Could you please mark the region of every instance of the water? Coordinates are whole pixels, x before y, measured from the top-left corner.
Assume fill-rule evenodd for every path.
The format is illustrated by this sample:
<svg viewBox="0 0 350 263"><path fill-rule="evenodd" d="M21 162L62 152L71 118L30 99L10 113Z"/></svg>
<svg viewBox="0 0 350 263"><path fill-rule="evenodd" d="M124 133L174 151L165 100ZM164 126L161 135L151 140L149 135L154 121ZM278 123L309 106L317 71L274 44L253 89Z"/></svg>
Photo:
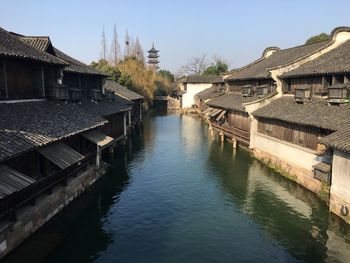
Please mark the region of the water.
<svg viewBox="0 0 350 263"><path fill-rule="evenodd" d="M86 193L67 208L6 258L6 262L114 262L260 262L264 260L270 262L350 262L350 228L334 216L329 215L327 206L320 201L311 193L301 187L277 174L254 159L245 150L239 149L234 152L230 143L220 143L217 139L209 137L207 129L199 120L186 116L156 114L146 119L142 136L132 138L126 153L120 153L111 161L114 168Z"/></svg>

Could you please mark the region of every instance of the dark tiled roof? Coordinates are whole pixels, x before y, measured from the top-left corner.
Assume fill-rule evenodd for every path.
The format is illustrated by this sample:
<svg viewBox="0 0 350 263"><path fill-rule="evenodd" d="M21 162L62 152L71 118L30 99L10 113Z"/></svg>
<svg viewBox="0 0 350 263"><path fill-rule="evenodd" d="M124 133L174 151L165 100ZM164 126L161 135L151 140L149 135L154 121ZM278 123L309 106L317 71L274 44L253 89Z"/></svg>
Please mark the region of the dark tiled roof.
<svg viewBox="0 0 350 263"><path fill-rule="evenodd" d="M196 98L205 100L209 99L214 98L216 97L224 94L224 91L219 91L217 87L213 87L213 86L211 87L206 89L200 92L195 95Z"/></svg>
<svg viewBox="0 0 350 263"><path fill-rule="evenodd" d="M107 79L104 84L104 88L108 90L112 91L121 96L130 100L133 100L144 99L144 97L133 91L132 91L116 82L112 80Z"/></svg>
<svg viewBox="0 0 350 263"><path fill-rule="evenodd" d="M55 102L51 101L38 101L36 102L4 103L0 103L0 161L14 157L25 152L30 151L50 143L100 126L108 122L99 116L90 114L75 105Z"/></svg>
<svg viewBox="0 0 350 263"><path fill-rule="evenodd" d="M25 43L19 38L12 34L1 28L0 29L0 57L4 57L30 60L45 63L59 65L68 65L66 62L47 53L42 52L38 50L32 46Z"/></svg>
<svg viewBox="0 0 350 263"><path fill-rule="evenodd" d="M130 109L130 107L131 106L120 103L117 102L119 101L112 101L106 100L104 99L99 102L95 102L90 100L91 99L83 98L78 106L90 113L104 117L121 112L126 111Z"/></svg>
<svg viewBox="0 0 350 263"><path fill-rule="evenodd" d="M346 73L350 72L350 41L346 41L346 42L336 48L313 60L309 62L302 65L298 68L282 75L282 77L290 77L310 75L316 75L334 73Z"/></svg>
<svg viewBox="0 0 350 263"><path fill-rule="evenodd" d="M47 52L46 51L51 44L49 37L45 36L23 36L19 38L27 44L28 44L43 52Z"/></svg>
<svg viewBox="0 0 350 263"><path fill-rule="evenodd" d="M231 110L241 111L245 112L244 105L246 103L257 102L272 96L276 93L272 93L266 96L262 97L253 96L249 97L245 97L240 94L234 93L227 93L221 96L220 96L213 99L206 103L211 107L213 107Z"/></svg>
<svg viewBox="0 0 350 263"><path fill-rule="evenodd" d="M191 76L187 76L183 81L185 83L219 83L223 82L223 78L221 76L213 75L189 75Z"/></svg>
<svg viewBox="0 0 350 263"><path fill-rule="evenodd" d="M224 80L254 79L260 79L269 77L269 69L281 66L287 65L304 57L309 55L314 52L324 47L330 43L329 41L323 41L317 43L306 45L299 46L275 52L268 57L259 59L255 62L248 65L240 69L236 70L228 77Z"/></svg>
<svg viewBox="0 0 350 263"><path fill-rule="evenodd" d="M107 76L106 74L99 71L69 56L58 49L56 48L54 48L55 54L56 52L57 57L69 63L70 65L64 69L65 71L74 73L85 74L94 75Z"/></svg>
<svg viewBox="0 0 350 263"><path fill-rule="evenodd" d="M127 105L131 106L131 105L135 104L134 102L121 96L117 94L114 94L115 98L115 101L120 104Z"/></svg>
<svg viewBox="0 0 350 263"><path fill-rule="evenodd" d="M345 152L350 153L350 127L346 127L329 135L321 139L320 142L321 143L328 146L333 148L338 149Z"/></svg>
<svg viewBox="0 0 350 263"><path fill-rule="evenodd" d="M339 106L328 106L326 100L319 98L314 98L309 102L302 104L294 103L294 96L284 96L284 97L277 99L269 104L253 112L253 116L269 119L279 120L294 124L315 127L333 131L340 129L348 126L350 113L350 104L346 104Z"/></svg>

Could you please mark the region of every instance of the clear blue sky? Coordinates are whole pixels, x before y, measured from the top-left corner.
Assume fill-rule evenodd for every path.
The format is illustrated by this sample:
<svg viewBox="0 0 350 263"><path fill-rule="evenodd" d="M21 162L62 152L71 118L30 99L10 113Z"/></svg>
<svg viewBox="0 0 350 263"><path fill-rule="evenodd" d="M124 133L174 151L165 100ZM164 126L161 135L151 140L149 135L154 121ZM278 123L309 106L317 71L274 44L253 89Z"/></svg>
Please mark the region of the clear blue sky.
<svg viewBox="0 0 350 263"><path fill-rule="evenodd" d="M340 0L303 0L286 1L282 0L246 0L239 1L211 0L189 0L185 1L155 0L94 1L84 0L37 1L13 0L1 2L0 26L7 30L29 35L49 35L54 45L70 55L86 63L99 59L101 47L101 33L104 25L107 36L107 41L111 40L113 24L116 23L121 46L127 29L134 37L138 36L144 49L150 48L153 41L160 52L161 68L170 70L174 73L193 56L198 56L205 53L210 57L216 55L228 60L231 64L231 68L241 66L259 57L266 46L278 46L282 48L303 44L308 37L323 32L329 33L335 27L345 25L350 26L350 0Z"/></svg>

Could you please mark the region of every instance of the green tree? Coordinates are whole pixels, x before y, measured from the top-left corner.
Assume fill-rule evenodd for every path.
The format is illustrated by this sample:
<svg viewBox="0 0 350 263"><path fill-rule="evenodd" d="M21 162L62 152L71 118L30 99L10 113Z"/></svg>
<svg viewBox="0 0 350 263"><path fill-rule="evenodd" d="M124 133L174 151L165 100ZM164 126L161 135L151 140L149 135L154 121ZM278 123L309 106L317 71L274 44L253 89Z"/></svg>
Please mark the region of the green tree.
<svg viewBox="0 0 350 263"><path fill-rule="evenodd" d="M159 70L158 73L161 77L162 76L167 79L171 82L174 82L175 78L173 74L170 71L166 70Z"/></svg>
<svg viewBox="0 0 350 263"><path fill-rule="evenodd" d="M317 35L311 37L306 40L305 44L310 44L326 40L329 40L330 38L331 37L327 34L325 33L321 33Z"/></svg>
<svg viewBox="0 0 350 263"><path fill-rule="evenodd" d="M219 75L228 71L228 64L223 61L219 59L215 61L215 64L213 63L204 70L203 75Z"/></svg>
<svg viewBox="0 0 350 263"><path fill-rule="evenodd" d="M109 64L107 60L103 59L101 59L97 62L92 62L90 65L94 68L104 73L105 73L113 79L113 80L118 81L118 80L121 76L121 74L120 70L116 67Z"/></svg>

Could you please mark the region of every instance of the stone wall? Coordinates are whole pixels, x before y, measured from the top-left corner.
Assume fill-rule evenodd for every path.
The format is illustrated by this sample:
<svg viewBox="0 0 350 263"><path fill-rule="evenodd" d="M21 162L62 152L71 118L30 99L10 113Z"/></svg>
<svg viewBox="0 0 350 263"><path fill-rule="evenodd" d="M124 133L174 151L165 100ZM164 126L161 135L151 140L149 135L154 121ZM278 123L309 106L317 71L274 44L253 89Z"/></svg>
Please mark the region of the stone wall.
<svg viewBox="0 0 350 263"><path fill-rule="evenodd" d="M350 183L350 154L342 152L338 150L334 150L332 168L332 181L330 197L330 211L334 213L344 219L348 223L350 223L350 218L349 214L347 215L342 215L340 211L342 206L346 206L349 211L350 207L350 193L349 189Z"/></svg>
<svg viewBox="0 0 350 263"><path fill-rule="evenodd" d="M81 172L74 178L69 179L66 186L61 185L54 188L50 194L42 194L37 200L35 206L27 205L17 210L17 220L13 222L5 221L0 222L0 259L2 258L47 222L54 216L83 192L105 173L105 169L95 170L95 166L91 165Z"/></svg>
<svg viewBox="0 0 350 263"><path fill-rule="evenodd" d="M325 194L328 198L328 189L324 189L323 184L312 176L311 171L301 167L299 167L294 164L280 158L282 156L272 154L256 148L253 151L254 156L256 158L283 175L284 176L294 181L303 186L309 190L317 194L322 198Z"/></svg>

